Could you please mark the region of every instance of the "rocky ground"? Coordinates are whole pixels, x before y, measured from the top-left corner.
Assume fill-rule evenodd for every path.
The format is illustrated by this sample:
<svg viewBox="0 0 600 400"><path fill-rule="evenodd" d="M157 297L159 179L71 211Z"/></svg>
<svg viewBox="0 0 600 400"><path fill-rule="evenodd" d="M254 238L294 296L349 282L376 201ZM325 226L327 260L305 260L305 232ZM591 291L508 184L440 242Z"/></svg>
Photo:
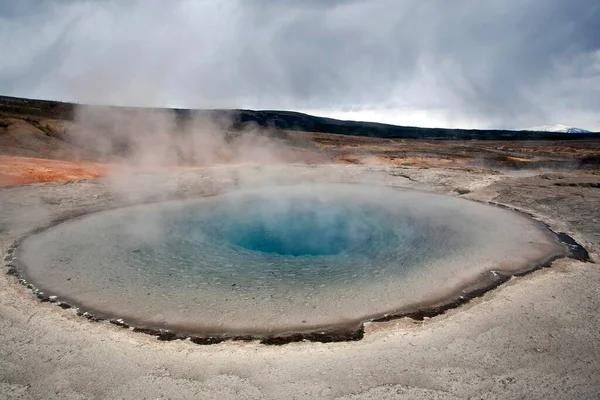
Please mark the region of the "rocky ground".
<svg viewBox="0 0 600 400"><path fill-rule="evenodd" d="M232 342L203 346L186 341L160 342L156 338L102 322L90 322L53 304L39 302L12 276L0 276L0 397L20 399L39 398L81 399L86 398L292 398L369 399L396 398L476 399L515 398L565 399L596 398L600 397L600 273L597 264L564 259L554 262L552 267L512 280L463 306L422 322L406 319L367 324L365 338L356 342L328 343L293 343L282 346L267 346L252 342ZM231 186L248 186L294 181L342 181L401 186L509 205L526 211L558 231L567 232L590 251L592 261L599 261L600 175L596 169L540 171L492 170L457 162L450 165L424 165L402 166L380 163L371 166L357 165L214 167L151 175L137 174L96 179L12 186L0 189L0 250L4 253L14 240L32 229L59 218L132 203L211 194Z"/></svg>

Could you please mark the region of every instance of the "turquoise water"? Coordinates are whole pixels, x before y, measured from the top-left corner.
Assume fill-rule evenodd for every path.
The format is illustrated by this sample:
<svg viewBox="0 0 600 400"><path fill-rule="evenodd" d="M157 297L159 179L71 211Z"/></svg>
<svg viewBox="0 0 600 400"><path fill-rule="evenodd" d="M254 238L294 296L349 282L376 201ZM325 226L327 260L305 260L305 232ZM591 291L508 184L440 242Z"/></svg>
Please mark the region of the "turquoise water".
<svg viewBox="0 0 600 400"><path fill-rule="evenodd" d="M247 201L236 210L221 210L207 218L190 218L185 220L185 234L191 234L198 229L208 232L217 240L233 244L248 250L290 256L319 256L345 254L356 252L371 252L375 246L387 245L400 239L397 232L390 225L391 221L387 220L385 213L370 207L351 207L343 204L325 203L312 200L299 201L291 199L286 209L271 211L260 206L259 201Z"/></svg>
<svg viewBox="0 0 600 400"><path fill-rule="evenodd" d="M563 250L552 236L536 223L509 211L455 198L413 191L363 185L316 184L241 191L208 198L143 205L93 214L65 222L25 240L17 253L28 279L46 292L104 316L123 319L141 325L210 335L249 334L262 335L359 323L363 319L403 310L411 310L448 296L487 271L501 268L518 270Z"/></svg>

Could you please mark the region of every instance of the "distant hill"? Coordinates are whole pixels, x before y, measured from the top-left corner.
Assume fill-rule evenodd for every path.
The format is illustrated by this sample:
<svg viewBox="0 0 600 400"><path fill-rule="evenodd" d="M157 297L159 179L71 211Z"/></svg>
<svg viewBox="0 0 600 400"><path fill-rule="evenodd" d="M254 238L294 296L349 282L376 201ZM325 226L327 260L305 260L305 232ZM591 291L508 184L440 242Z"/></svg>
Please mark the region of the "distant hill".
<svg viewBox="0 0 600 400"><path fill-rule="evenodd" d="M533 127L527 130L534 131L552 132L573 133L577 134L581 133L585 134L588 133L592 133L591 131L575 127L566 126L566 125L559 124L557 125L552 125Z"/></svg>
<svg viewBox="0 0 600 400"><path fill-rule="evenodd" d="M321 117L290 111L264 110L260 111L248 110L205 110L171 109L176 114L179 121L184 121L195 115L205 115L228 121L231 129L241 129L252 125L262 127L276 128L286 130L312 132L319 132L357 136L398 139L481 140L556 140L592 138L600 138L600 133L578 131L558 132L543 130L523 130L519 131L509 130L477 130L411 127L369 122L347 121ZM57 119L74 120L76 104L52 101L0 96L0 113L31 115ZM116 107L122 109L140 109L129 107ZM150 111L153 109L142 109Z"/></svg>

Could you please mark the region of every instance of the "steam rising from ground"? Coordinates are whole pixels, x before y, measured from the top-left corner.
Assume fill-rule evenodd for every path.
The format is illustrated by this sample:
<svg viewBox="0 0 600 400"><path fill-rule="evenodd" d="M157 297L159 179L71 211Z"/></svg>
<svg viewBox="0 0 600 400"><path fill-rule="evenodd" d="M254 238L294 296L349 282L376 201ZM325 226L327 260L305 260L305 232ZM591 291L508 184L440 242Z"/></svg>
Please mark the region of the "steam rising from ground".
<svg viewBox="0 0 600 400"><path fill-rule="evenodd" d="M128 166L162 168L168 167L206 165L222 163L234 163L272 164L297 161L288 153L290 145L280 138L286 137L284 132L249 126L239 129L226 113L219 116L199 111L183 115L173 110L88 106L77 106L76 123L72 138L82 147L89 148L104 160L113 161L117 159Z"/></svg>
<svg viewBox="0 0 600 400"><path fill-rule="evenodd" d="M116 195L128 197L133 201L141 199L154 183L155 179L150 174L173 172L181 169L220 164L251 165L267 165L299 162L303 163L322 162L327 158L315 150L309 140L303 140L297 134L292 136L283 131L242 124L233 120L227 113L187 112L178 112L174 110L89 106L77 106L75 121L70 130L68 139L81 148L87 149L95 159L111 163L113 172L109 177ZM174 191L176 184L174 180L164 191Z"/></svg>

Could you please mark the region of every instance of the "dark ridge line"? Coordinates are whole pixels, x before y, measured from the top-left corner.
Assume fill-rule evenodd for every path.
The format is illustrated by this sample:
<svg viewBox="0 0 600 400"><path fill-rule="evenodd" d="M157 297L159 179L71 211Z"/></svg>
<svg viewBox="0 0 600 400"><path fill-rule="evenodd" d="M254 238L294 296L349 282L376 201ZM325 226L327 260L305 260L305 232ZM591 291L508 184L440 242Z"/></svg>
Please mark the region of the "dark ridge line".
<svg viewBox="0 0 600 400"><path fill-rule="evenodd" d="M494 280L489 284L466 292L445 304L425 308L412 312L392 313L362 321L357 329L343 329L329 328L324 330L267 336L240 335L230 336L196 336L167 330L151 328L141 326L133 327L121 319L105 318L92 314L68 303L60 301L57 296L47 295L42 291L26 280L17 266L15 251L26 238L65 221L83 216L90 213L82 212L68 217L60 218L45 226L33 229L12 243L7 250L4 258L7 275L15 276L18 282L31 291L34 296L41 302L53 303L64 309L75 308L77 315L93 322L99 322L106 321L122 328L156 337L160 341L189 340L193 343L200 345L208 345L221 343L227 341L257 341L261 344L278 346L290 343L304 341L324 343L358 341L364 338L365 330L365 324L371 322L383 322L405 318L409 318L415 321L422 321L426 318L430 318L444 314L451 309L455 309L476 298L482 297L486 293L497 288L513 277L521 277L545 268L550 268L554 261L561 258L570 258L585 262L592 262L586 249L565 232L556 232L532 213L500 203L489 201L483 203L526 215L549 230L569 251L568 256L558 255L552 256L544 262L523 271L509 274L494 270L485 272L480 275L492 274Z"/></svg>
<svg viewBox="0 0 600 400"><path fill-rule="evenodd" d="M102 109L138 112L169 111L175 115L178 125L185 123L196 115L214 118L233 130L241 131L250 126L257 126L268 129L283 130L302 132L327 133L363 137L372 137L392 139L455 140L560 140L599 139L600 132L574 133L500 129L476 129L430 128L396 125L375 122L344 120L315 116L299 112L286 110L213 109L152 108L148 107L100 105L90 105L39 99L31 99L0 95L0 113L4 113L71 121L76 120L76 107L84 106Z"/></svg>
<svg viewBox="0 0 600 400"><path fill-rule="evenodd" d="M566 187L574 187L593 188L600 188L600 182L589 182L569 183L558 182L554 183L555 186Z"/></svg>

